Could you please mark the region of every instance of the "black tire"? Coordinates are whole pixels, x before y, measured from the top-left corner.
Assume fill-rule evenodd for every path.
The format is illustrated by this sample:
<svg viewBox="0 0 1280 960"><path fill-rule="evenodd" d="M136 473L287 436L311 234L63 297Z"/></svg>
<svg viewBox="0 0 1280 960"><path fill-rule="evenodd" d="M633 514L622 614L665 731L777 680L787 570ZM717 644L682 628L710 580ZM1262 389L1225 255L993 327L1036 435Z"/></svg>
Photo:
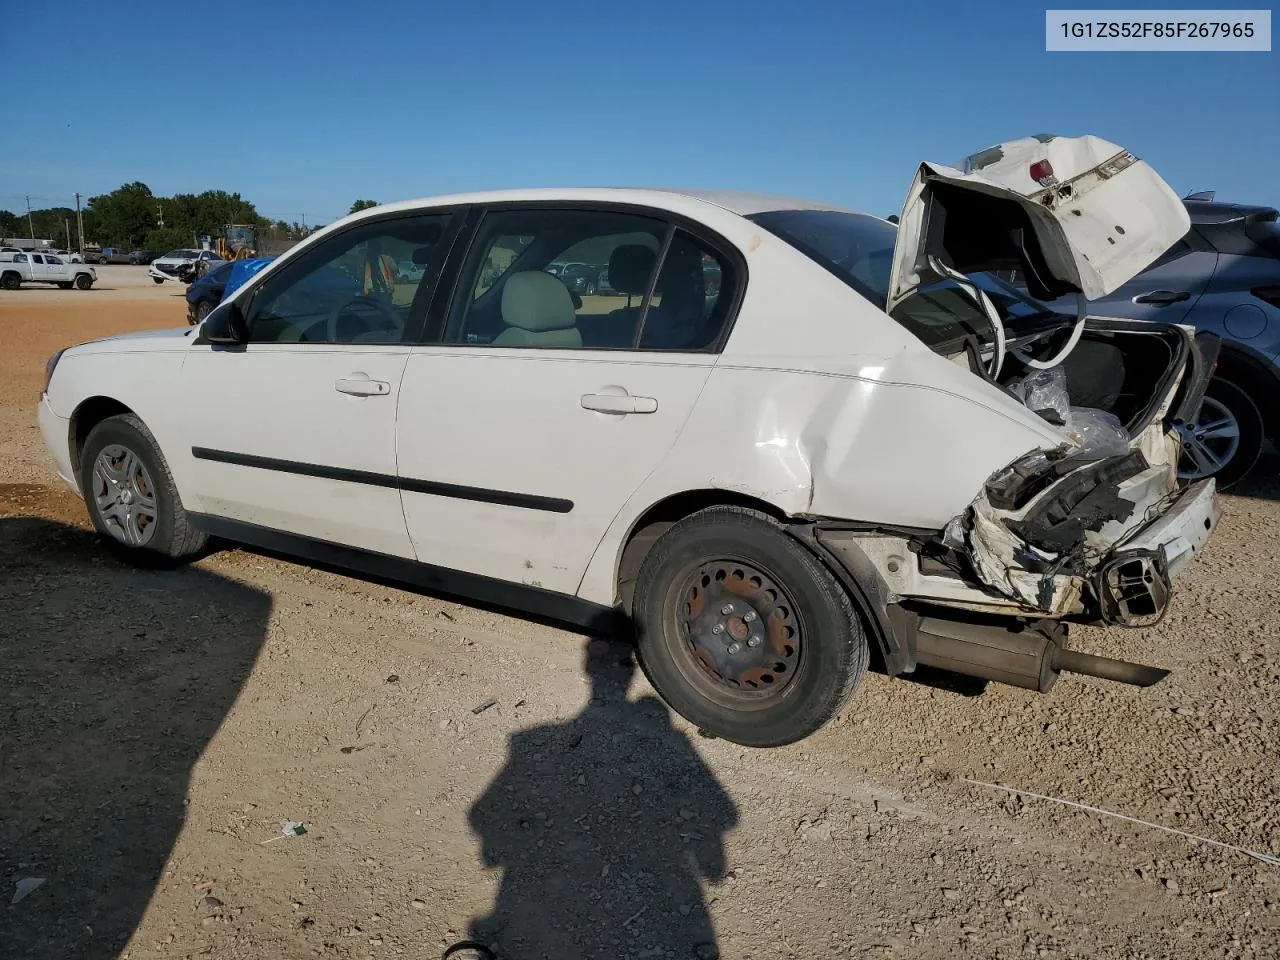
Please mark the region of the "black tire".
<svg viewBox="0 0 1280 960"><path fill-rule="evenodd" d="M765 515L745 508L725 506L705 509L676 523L660 537L644 560L639 574L633 609L639 661L652 686L674 710L706 732L741 745L767 748L794 743L819 730L845 706L866 670L870 652L864 626L845 590L817 557ZM729 657L724 674L708 661L710 657ZM698 619L702 628L689 629L690 617ZM729 608L736 612L717 620Z"/></svg>
<svg viewBox="0 0 1280 960"><path fill-rule="evenodd" d="M70 281L66 281L64 282L58 282L57 284L58 288L65 290L72 289L74 283Z"/></svg>
<svg viewBox="0 0 1280 960"><path fill-rule="evenodd" d="M20 274L14 271L9 271L0 276L0 288L8 290L15 290L20 288L21 282Z"/></svg>
<svg viewBox="0 0 1280 960"><path fill-rule="evenodd" d="M157 277L152 277L154 283L158 285L164 282L163 278Z"/></svg>
<svg viewBox="0 0 1280 960"><path fill-rule="evenodd" d="M76 288L83 291L88 290L93 286L93 278L87 274L82 273L76 276L74 283Z"/></svg>
<svg viewBox="0 0 1280 960"><path fill-rule="evenodd" d="M121 414L106 418L91 429L85 442L80 461L80 481L91 523L113 553L130 563L141 566L163 565L196 555L205 547L208 538L192 525L179 496L167 463L152 434L143 422L133 414ZM95 462L106 447L122 447L137 456L150 479L155 505L154 528L143 545L129 545L111 531L112 526L104 516L96 495Z"/></svg>
<svg viewBox="0 0 1280 960"><path fill-rule="evenodd" d="M104 257L100 257L98 261L99 265L106 265L108 262L108 258Z"/></svg>
<svg viewBox="0 0 1280 960"><path fill-rule="evenodd" d="M196 306L195 319L193 325L202 322L212 311L214 307L212 302L208 300L200 300Z"/></svg>
<svg viewBox="0 0 1280 960"><path fill-rule="evenodd" d="M1263 418L1256 403L1245 390L1232 381L1216 376L1210 382L1205 393L1205 401L1194 425L1184 429L1192 432L1217 420L1223 412L1234 421L1238 434L1238 444L1234 452L1219 470L1204 473L1185 451L1188 442L1195 442L1192 437L1184 436L1184 453L1179 466L1183 480L1197 480L1209 476L1215 478L1218 489L1227 489L1241 480L1251 471L1260 457L1265 437Z"/></svg>

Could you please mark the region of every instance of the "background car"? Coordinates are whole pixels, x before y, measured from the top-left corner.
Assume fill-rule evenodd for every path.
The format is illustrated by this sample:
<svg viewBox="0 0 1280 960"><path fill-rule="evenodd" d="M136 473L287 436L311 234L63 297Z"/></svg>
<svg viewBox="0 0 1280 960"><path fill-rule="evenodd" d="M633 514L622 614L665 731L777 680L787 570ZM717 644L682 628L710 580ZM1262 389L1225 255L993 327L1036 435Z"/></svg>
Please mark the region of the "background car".
<svg viewBox="0 0 1280 960"><path fill-rule="evenodd" d="M131 262L130 254L119 248L111 248L103 248L87 258L92 262L95 262L101 265L109 264L127 264Z"/></svg>
<svg viewBox="0 0 1280 960"><path fill-rule="evenodd" d="M188 283L212 268L224 262L214 251L185 248L179 248L153 260L148 271L154 282L158 284L168 280L181 280ZM204 270L194 269L198 266Z"/></svg>
<svg viewBox="0 0 1280 960"><path fill-rule="evenodd" d="M599 274L605 269L601 266L581 263L572 263L564 266L557 276L571 292L586 296L591 296L597 294Z"/></svg>
<svg viewBox="0 0 1280 960"><path fill-rule="evenodd" d="M186 290L185 296L188 306L188 324L195 325L202 321L222 300L234 263L228 262L222 264L191 283Z"/></svg>
<svg viewBox="0 0 1280 960"><path fill-rule="evenodd" d="M1187 234L1158 260L1111 295L1089 303L1089 311L1107 316L1188 324L1223 337L1218 365L1196 420L1180 427L1183 449L1180 476L1188 481L1214 476L1220 488L1231 486L1249 473L1259 459L1265 440L1280 440L1280 225L1276 208L1214 201L1212 193L1183 200L1193 225ZM1047 304L1064 312L1075 312L1072 297ZM1000 274L1020 287L1026 286L1015 271Z"/></svg>

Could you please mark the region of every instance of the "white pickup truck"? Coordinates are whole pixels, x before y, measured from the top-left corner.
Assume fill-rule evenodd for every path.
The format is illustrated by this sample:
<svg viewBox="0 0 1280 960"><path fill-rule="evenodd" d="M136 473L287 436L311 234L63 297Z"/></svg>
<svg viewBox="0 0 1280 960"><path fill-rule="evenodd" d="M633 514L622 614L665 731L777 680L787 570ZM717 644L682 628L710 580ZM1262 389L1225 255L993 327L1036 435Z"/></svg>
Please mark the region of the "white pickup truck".
<svg viewBox="0 0 1280 960"><path fill-rule="evenodd" d="M70 263L55 255L34 252L6 254L6 259L0 261L0 289L11 290L18 289L23 282L53 283L64 289L69 289L73 286L81 290L89 290L97 279L96 269L83 263Z"/></svg>

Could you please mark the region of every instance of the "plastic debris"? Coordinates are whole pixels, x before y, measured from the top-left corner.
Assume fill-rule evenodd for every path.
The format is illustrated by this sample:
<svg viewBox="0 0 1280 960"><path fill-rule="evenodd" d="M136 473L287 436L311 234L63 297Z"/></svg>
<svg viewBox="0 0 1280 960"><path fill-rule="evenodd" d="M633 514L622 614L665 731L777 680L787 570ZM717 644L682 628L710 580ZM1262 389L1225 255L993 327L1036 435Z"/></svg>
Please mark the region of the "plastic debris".
<svg viewBox="0 0 1280 960"><path fill-rule="evenodd" d="M272 837L260 843L265 844L284 838L288 838L305 835L307 831L305 826L302 822L290 821L283 824L279 835Z"/></svg>
<svg viewBox="0 0 1280 960"><path fill-rule="evenodd" d="M1122 456L1129 452L1129 434L1116 416L1100 409L1079 407L1071 407L1067 414L1064 428L1070 439L1078 445L1078 449L1070 455L1071 459L1086 460L1101 460L1109 457Z"/></svg>
<svg viewBox="0 0 1280 960"><path fill-rule="evenodd" d="M1028 409L1059 425L1065 422L1071 407L1065 371L1060 365L1046 370L1036 370L1017 381L1010 387L1011 391Z"/></svg>
<svg viewBox="0 0 1280 960"><path fill-rule="evenodd" d="M11 904L15 905L22 900L45 882L45 878L28 877L17 880L15 892L12 899Z"/></svg>
<svg viewBox="0 0 1280 960"><path fill-rule="evenodd" d="M474 707L471 712L476 715L479 715L497 704L498 700L494 699L490 699Z"/></svg>

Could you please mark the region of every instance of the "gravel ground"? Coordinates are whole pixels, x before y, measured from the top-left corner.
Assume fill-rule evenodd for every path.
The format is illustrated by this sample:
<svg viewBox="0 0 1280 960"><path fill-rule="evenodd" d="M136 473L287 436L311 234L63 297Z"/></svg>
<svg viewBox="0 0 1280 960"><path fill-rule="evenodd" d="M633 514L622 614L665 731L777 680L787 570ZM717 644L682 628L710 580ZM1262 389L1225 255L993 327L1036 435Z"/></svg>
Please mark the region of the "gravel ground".
<svg viewBox="0 0 1280 960"><path fill-rule="evenodd" d="M106 267L94 292L28 291L0 297L0 655L0 942L12 958L438 957L446 944L474 933L500 946L502 958L781 957L1183 958L1280 956L1280 867L1158 830L965 782L978 779L1081 802L1272 856L1280 855L1280 765L1276 745L1280 650L1274 584L1280 526L1280 457L1271 452L1254 480L1224 500L1228 515L1162 624L1148 631L1076 631L1075 646L1172 668L1171 677L1147 691L1067 676L1045 697L1009 688L867 679L845 715L817 736L790 748L760 752L705 738L659 704L619 642L602 643L540 623L232 549L171 573L121 567L86 534L83 505L54 478L33 420L45 357L60 346L116 331L186 322L180 288L131 282L142 268ZM8 904L23 877L45 880L17 904ZM302 821L305 835L281 837L284 822Z"/></svg>

